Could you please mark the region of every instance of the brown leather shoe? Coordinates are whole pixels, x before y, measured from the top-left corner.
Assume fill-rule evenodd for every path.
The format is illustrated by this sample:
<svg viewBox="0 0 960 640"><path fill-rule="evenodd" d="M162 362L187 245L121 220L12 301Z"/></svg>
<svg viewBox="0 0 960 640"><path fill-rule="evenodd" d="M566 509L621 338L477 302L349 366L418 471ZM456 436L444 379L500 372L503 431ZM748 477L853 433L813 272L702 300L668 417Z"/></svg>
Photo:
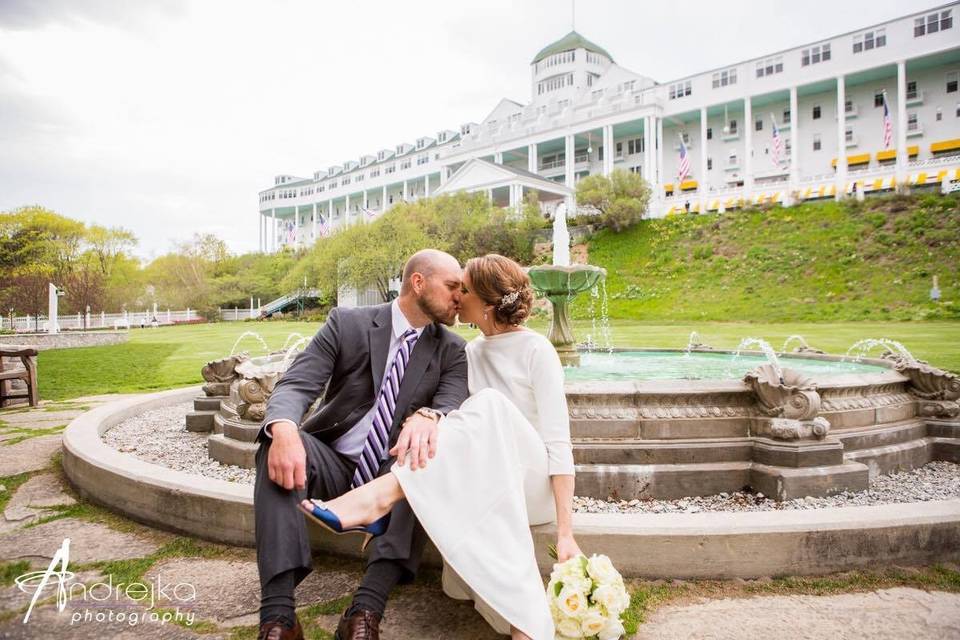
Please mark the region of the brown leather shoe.
<svg viewBox="0 0 960 640"><path fill-rule="evenodd" d="M303 640L304 638L302 629L298 618L295 617L295 623L292 628L288 628L279 621L269 621L261 625L259 631L258 640Z"/></svg>
<svg viewBox="0 0 960 640"><path fill-rule="evenodd" d="M335 640L379 640L379 623L381 619L380 615L371 611L361 609L348 618L345 613L341 618L334 637Z"/></svg>

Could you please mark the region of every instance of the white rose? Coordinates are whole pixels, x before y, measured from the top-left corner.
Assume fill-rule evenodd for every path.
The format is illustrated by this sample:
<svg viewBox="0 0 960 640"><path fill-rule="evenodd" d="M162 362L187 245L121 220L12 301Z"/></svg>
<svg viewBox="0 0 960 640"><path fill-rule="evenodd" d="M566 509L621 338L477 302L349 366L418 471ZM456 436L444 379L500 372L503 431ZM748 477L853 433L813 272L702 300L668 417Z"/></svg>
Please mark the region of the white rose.
<svg viewBox="0 0 960 640"><path fill-rule="evenodd" d="M558 597L558 606L560 610L564 615L579 620L587 609L587 599L583 592L579 590L565 585Z"/></svg>
<svg viewBox="0 0 960 640"><path fill-rule="evenodd" d="M580 625L578 621L572 618L564 617L560 621L556 626L556 631L562 636L566 638L578 638L581 636L580 629Z"/></svg>
<svg viewBox="0 0 960 640"><path fill-rule="evenodd" d="M619 574L608 557L604 555L594 555L587 561L587 571L590 577L601 584L610 584L620 578Z"/></svg>
<svg viewBox="0 0 960 640"><path fill-rule="evenodd" d="M606 625L599 633L599 640L618 640L621 636L625 634L625 630L618 616L611 616L607 621Z"/></svg>
<svg viewBox="0 0 960 640"><path fill-rule="evenodd" d="M596 635L607 626L607 618L602 614L598 608L593 607L588 610L581 621L580 625L584 636L590 637Z"/></svg>
<svg viewBox="0 0 960 640"><path fill-rule="evenodd" d="M593 591L592 598L593 602L601 605L609 612L615 612L619 613L620 609L621 597L619 591L614 585L605 584L599 586Z"/></svg>

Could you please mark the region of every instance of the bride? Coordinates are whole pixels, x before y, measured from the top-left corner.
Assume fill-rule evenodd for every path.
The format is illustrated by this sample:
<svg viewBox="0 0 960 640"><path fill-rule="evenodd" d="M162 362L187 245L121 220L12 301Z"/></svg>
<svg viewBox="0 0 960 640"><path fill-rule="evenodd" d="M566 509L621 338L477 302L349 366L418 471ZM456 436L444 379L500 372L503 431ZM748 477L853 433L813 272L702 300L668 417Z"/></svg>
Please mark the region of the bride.
<svg viewBox="0 0 960 640"><path fill-rule="evenodd" d="M556 521L558 560L562 562L581 553L572 533L572 501L574 490L574 468L562 366L552 345L545 337L523 326L531 311L533 296L529 277L518 263L494 253L467 261L462 280L460 321L476 324L483 333L466 345L470 396L461 407L440 419L437 456L420 469L404 460L406 452L400 443L389 452L398 458L391 471L331 501L305 500L300 508L321 525L341 533L351 528L376 536L395 502L405 498L444 559L443 588L450 597L474 600L477 609L496 631L516 639L554 640L554 624L535 556L530 526Z"/></svg>

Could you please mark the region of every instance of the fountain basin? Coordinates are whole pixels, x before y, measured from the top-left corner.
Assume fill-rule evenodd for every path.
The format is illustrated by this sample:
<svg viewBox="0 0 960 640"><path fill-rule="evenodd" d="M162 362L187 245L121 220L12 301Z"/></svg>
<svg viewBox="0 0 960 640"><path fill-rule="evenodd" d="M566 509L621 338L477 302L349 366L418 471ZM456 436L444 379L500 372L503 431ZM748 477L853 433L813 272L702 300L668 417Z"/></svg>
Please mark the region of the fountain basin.
<svg viewBox="0 0 960 640"><path fill-rule="evenodd" d="M528 271L534 289L550 301L553 310L551 326L547 336L556 349L562 363L569 366L579 366L580 356L574 345L575 341L569 318L569 303L577 294L592 288L606 278L606 270L592 265L547 265L531 267Z"/></svg>

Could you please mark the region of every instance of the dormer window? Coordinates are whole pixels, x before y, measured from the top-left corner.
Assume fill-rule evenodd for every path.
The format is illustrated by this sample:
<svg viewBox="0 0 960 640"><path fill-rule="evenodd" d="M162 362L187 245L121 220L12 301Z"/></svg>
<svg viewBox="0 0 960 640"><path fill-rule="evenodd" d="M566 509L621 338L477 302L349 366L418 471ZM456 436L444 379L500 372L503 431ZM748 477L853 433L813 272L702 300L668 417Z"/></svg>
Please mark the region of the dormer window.
<svg viewBox="0 0 960 640"><path fill-rule="evenodd" d="M424 141L423 139L419 139L418 141L417 139L416 148L418 149L422 149L424 146Z"/></svg>

